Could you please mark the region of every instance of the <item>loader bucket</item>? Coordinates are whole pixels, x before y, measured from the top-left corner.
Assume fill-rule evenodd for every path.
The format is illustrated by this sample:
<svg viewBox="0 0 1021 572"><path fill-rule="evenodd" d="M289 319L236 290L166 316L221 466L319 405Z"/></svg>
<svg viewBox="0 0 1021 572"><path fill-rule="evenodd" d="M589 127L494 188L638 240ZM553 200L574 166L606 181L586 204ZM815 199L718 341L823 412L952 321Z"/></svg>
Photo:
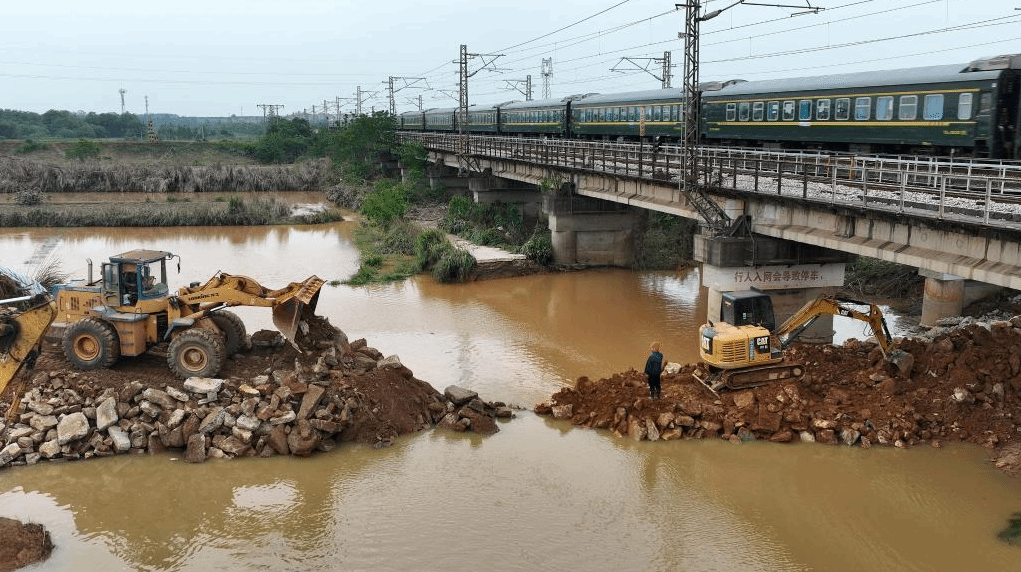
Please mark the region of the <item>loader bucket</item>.
<svg viewBox="0 0 1021 572"><path fill-rule="evenodd" d="M273 323L282 334L297 348L296 337L301 322L304 318L313 316L317 305L319 292L325 281L315 276L312 276L303 282L292 284L287 293L279 297L273 307Z"/></svg>

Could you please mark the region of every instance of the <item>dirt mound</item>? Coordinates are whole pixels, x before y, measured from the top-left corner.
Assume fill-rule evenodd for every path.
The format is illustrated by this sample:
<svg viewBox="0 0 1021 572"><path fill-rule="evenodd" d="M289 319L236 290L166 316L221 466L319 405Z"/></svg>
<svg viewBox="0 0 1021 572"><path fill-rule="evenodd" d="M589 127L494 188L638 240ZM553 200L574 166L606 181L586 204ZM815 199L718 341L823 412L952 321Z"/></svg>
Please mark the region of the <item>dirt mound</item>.
<svg viewBox="0 0 1021 572"><path fill-rule="evenodd" d="M782 442L798 440L869 447L876 443L905 447L925 443L938 447L943 441L966 441L994 449L1021 439L1021 315L1008 321L980 322L947 330L934 337L900 340L896 346L915 356L910 374L899 377L891 371L876 344L852 340L840 347L797 344L788 351L788 359L805 364L806 376L794 382L781 382L750 389L714 394L691 377L692 365L684 366L676 373L664 375L662 399L649 399L645 374L632 370L596 381L581 377L573 388L564 388L534 410L572 421L576 425L605 429L637 439L722 438L734 441L761 439ZM1019 467L1017 453L1001 455L1000 468Z"/></svg>
<svg viewBox="0 0 1021 572"><path fill-rule="evenodd" d="M51 554L53 547L49 534L41 524L24 524L16 520L0 517L0 568L0 572L9 572L46 559Z"/></svg>

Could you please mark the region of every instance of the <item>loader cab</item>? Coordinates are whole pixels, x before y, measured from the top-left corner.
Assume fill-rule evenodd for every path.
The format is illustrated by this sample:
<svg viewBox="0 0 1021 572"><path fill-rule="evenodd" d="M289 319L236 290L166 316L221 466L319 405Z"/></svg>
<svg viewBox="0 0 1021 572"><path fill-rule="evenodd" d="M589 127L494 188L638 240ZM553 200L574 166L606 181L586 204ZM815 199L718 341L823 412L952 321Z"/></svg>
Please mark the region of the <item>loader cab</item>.
<svg viewBox="0 0 1021 572"><path fill-rule="evenodd" d="M166 261L174 256L170 253L162 251L135 250L111 257L109 262L102 264L103 282L103 296L106 304L113 307L124 306L134 306L140 301L155 299L166 296L168 292L166 268Z"/></svg>
<svg viewBox="0 0 1021 572"><path fill-rule="evenodd" d="M768 294L752 291L743 292L727 292L722 294L720 312L720 320L736 327L748 325L756 325L761 326L772 332L775 328L775 321L771 299Z"/></svg>

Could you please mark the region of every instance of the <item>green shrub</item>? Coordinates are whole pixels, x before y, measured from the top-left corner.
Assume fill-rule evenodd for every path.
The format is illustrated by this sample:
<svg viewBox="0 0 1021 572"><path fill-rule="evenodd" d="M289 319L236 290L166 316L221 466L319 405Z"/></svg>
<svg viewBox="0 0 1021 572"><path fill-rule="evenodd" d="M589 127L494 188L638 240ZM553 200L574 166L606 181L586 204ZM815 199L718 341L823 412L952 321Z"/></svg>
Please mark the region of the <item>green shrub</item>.
<svg viewBox="0 0 1021 572"><path fill-rule="evenodd" d="M98 157L101 152L101 148L99 144L85 139L80 139L65 151L65 158L72 159L84 160L88 158Z"/></svg>
<svg viewBox="0 0 1021 572"><path fill-rule="evenodd" d="M39 143L27 138L23 144L15 149L15 153L20 154L25 154L37 151L47 150L51 147L47 144Z"/></svg>
<svg viewBox="0 0 1021 572"><path fill-rule="evenodd" d="M416 254L415 246L419 231L417 227L413 224L403 220L397 220L392 222L385 230L382 236L379 246L382 252L390 254L399 254L412 256Z"/></svg>
<svg viewBox="0 0 1021 572"><path fill-rule="evenodd" d="M533 234L525 243L521 248L521 253L525 255L528 259L544 266L551 264L553 260L553 247L551 239L548 234Z"/></svg>
<svg viewBox="0 0 1021 572"><path fill-rule="evenodd" d="M452 247L445 251L433 267L430 274L439 282L465 282L477 263L476 259L466 250Z"/></svg>
<svg viewBox="0 0 1021 572"><path fill-rule="evenodd" d="M243 200L240 196L234 195L229 198L227 207L227 211L229 214L236 215L242 213L245 209L245 205Z"/></svg>
<svg viewBox="0 0 1021 572"><path fill-rule="evenodd" d="M361 208L361 213L372 223L385 225L396 219L403 217L407 209L407 201L400 185L391 180L380 180L374 186L374 190L366 195Z"/></svg>
<svg viewBox="0 0 1021 572"><path fill-rule="evenodd" d="M441 257L444 250L453 248L442 231L436 229L432 229L419 234L415 242L415 254L417 267L421 272L430 269Z"/></svg>

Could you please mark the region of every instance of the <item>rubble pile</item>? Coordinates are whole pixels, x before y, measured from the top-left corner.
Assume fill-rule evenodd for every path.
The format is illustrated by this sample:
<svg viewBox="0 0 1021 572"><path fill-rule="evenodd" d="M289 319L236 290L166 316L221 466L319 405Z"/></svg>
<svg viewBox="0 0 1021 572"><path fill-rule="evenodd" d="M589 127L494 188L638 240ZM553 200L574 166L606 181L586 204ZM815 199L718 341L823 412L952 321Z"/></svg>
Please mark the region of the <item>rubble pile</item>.
<svg viewBox="0 0 1021 572"><path fill-rule="evenodd" d="M298 343L306 352L300 353L285 343L279 332L261 331L251 336L247 349L228 362L223 379L191 378L182 382L167 373L164 360L157 360L134 371L102 370L82 372L51 368L61 358L49 355L44 359L51 367L37 367L11 424L0 423L0 465L30 465L43 460L67 460L146 452L154 454L181 449L185 460L195 463L214 458L286 455L306 456L318 451L330 451L339 443L353 441L380 447L392 444L397 436L438 426L486 434L498 432L496 417L513 417L513 410L501 403L484 403L475 392L452 386L443 395L427 383L415 378L396 356L385 357L362 339L349 343L346 336L320 317L303 327ZM146 368L162 370L142 374Z"/></svg>
<svg viewBox="0 0 1021 572"><path fill-rule="evenodd" d="M909 374L900 374L887 363L875 343L850 340L840 347L797 344L787 351L790 358L805 364L805 377L743 390L713 393L691 377L692 365L677 367L663 376L661 399L649 399L645 374L632 370L596 381L584 377L535 407L535 412L571 421L575 425L606 430L638 440L668 440L686 438L721 438L736 442L761 439L776 442L806 441L868 448L874 445L906 447L927 443L938 448L945 441L969 442L1000 451L998 466L1008 472L1018 470L1021 438L1021 316L987 322L970 318L944 324L926 336L899 340L896 345L915 357Z"/></svg>

